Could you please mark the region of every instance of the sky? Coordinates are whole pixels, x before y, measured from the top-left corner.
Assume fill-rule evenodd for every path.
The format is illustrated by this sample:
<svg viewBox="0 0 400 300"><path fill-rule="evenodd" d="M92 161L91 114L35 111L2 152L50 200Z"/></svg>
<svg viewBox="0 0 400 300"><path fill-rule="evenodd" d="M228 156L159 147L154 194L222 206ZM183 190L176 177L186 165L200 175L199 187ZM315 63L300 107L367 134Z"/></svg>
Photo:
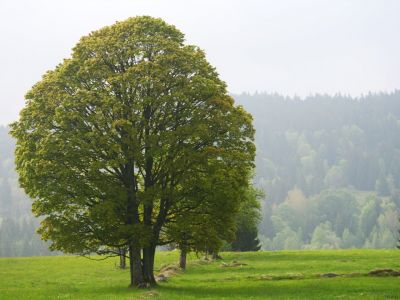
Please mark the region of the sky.
<svg viewBox="0 0 400 300"><path fill-rule="evenodd" d="M71 49L78 41L80 37L102 27L133 16L144 15L159 17L174 25L186 35L187 43L196 45L205 50L208 59L217 69L222 79L227 83L229 92L233 93L250 92L273 92L304 97L310 94L321 93L333 94L337 93L348 94L356 97L369 92L392 91L400 88L400 0L245 0L71 0L0 0L0 124L7 124L17 119L19 111L24 105L24 95L41 77L47 70L52 69L71 53Z"/></svg>

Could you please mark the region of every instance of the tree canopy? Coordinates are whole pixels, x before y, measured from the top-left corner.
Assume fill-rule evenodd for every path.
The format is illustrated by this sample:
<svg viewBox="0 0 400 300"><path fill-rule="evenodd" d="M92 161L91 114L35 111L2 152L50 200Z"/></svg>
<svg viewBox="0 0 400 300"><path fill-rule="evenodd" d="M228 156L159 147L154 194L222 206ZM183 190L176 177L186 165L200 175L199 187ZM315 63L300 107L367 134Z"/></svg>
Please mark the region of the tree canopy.
<svg viewBox="0 0 400 300"><path fill-rule="evenodd" d="M192 180L209 176L222 176L231 183L232 191L247 186L254 159L253 129L251 116L240 106L235 106L233 100L227 93L225 83L220 80L216 71L206 60L204 52L197 47L184 44L184 35L173 26L152 17L135 17L98 30L82 38L73 49L72 57L65 60L53 70L48 72L26 95L26 106L21 112L19 121L12 125L12 135L17 139L16 154L16 165L21 185L33 200L33 210L36 215L44 217L39 230L45 240L50 240L52 249L81 254L100 253L112 254L116 247L129 247L131 286L140 286L154 283L153 267L155 247L170 240L163 229L198 206L185 205L193 188L190 184ZM226 204L237 208L239 199L233 196ZM206 196L210 194L213 183L203 192ZM221 197L214 197L212 201L221 201Z"/></svg>

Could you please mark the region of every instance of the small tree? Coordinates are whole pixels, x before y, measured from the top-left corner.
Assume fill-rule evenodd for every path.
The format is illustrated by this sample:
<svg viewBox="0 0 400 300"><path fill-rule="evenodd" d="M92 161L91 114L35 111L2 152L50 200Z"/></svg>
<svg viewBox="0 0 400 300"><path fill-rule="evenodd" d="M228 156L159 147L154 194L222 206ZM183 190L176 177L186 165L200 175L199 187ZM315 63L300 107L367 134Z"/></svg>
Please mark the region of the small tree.
<svg viewBox="0 0 400 300"><path fill-rule="evenodd" d="M191 251L200 252L206 252L211 251L216 254L225 241L232 241L234 237L236 217L243 198L243 193L248 182L248 175L244 174L240 176L232 169L225 166L219 160L215 160L208 163L202 173L192 177L185 183L185 201L180 204L174 217L172 222L166 226L166 233L170 240L174 240L181 251L180 260L180 267L185 270L187 253Z"/></svg>
<svg viewBox="0 0 400 300"><path fill-rule="evenodd" d="M189 177L198 178L210 161L216 161L235 178L239 186L245 184L240 178L253 167L254 153L252 118L240 107L236 107L214 68L206 60L203 51L194 46L184 45L184 34L161 20L148 17L136 17L96 31L81 39L75 47L71 58L65 60L54 70L49 72L26 95L26 106L21 112L19 121L12 125L12 135L17 139L16 165L21 185L33 200L33 212L43 218L39 231L44 239L51 241L51 249L84 255L97 254L120 255L115 249L127 247L130 260L131 286L147 286L155 283L153 271L156 246L168 242L164 230L172 218L189 215L194 208L184 205L188 198L185 188Z"/></svg>
<svg viewBox="0 0 400 300"><path fill-rule="evenodd" d="M398 244L396 247L399 249L400 249L400 239L399 237ZM400 237L400 230L398 230L398 233ZM399 221L400 223L400 219L399 217Z"/></svg>
<svg viewBox="0 0 400 300"><path fill-rule="evenodd" d="M260 250L261 246L258 237L258 230L257 228L261 218L260 213L260 206L259 199L262 199L263 193L257 190L254 187L250 186L244 192L242 202L241 200L239 211L236 217L236 227L235 238L231 245L231 249L234 251L256 251Z"/></svg>

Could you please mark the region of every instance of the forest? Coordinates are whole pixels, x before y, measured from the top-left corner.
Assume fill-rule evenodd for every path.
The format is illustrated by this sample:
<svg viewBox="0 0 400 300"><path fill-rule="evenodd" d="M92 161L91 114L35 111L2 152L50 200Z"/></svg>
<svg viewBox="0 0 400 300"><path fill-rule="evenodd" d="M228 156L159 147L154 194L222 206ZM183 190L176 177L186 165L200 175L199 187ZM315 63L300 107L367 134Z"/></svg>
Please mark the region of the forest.
<svg viewBox="0 0 400 300"><path fill-rule="evenodd" d="M392 248L396 246L399 226L398 213L400 202L400 90L392 93L370 94L357 98L338 94L334 96L322 95L315 95L302 99L295 97L286 97L276 94L244 94L234 97L254 116L257 152L256 163L257 171L255 184L267 194L263 203L262 222L259 227L259 235L265 250L291 249L350 248Z"/></svg>
<svg viewBox="0 0 400 300"><path fill-rule="evenodd" d="M400 90L392 93L369 94L358 98L342 95L313 95L304 99L264 93L234 95L235 100L253 115L257 146L255 186L265 193L261 202L261 221L258 227L258 234L263 250L296 249L374 248L394 248L397 243L399 226L400 183ZM47 255L52 254L34 231L40 222L31 215L31 202L19 187L14 165L14 142L8 133L9 127L1 126L0 131L0 256L18 256Z"/></svg>

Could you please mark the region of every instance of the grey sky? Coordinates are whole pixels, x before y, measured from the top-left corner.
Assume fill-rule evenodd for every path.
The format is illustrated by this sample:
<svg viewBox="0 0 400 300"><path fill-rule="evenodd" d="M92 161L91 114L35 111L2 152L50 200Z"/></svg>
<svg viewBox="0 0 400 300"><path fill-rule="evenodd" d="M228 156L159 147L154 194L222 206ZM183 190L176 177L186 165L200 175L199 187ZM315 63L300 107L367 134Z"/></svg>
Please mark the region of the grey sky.
<svg viewBox="0 0 400 300"><path fill-rule="evenodd" d="M0 124L5 124L15 120L24 103L23 96L45 71L52 68L70 54L70 50L83 34L131 16L148 15L159 17L175 25L186 34L187 41L204 49L210 62L216 66L223 80L227 82L231 93L265 91L304 96L310 93L348 93L356 96L369 91L390 91L400 87L400 0L248 0L244 1L226 0L36 0L0 0Z"/></svg>

